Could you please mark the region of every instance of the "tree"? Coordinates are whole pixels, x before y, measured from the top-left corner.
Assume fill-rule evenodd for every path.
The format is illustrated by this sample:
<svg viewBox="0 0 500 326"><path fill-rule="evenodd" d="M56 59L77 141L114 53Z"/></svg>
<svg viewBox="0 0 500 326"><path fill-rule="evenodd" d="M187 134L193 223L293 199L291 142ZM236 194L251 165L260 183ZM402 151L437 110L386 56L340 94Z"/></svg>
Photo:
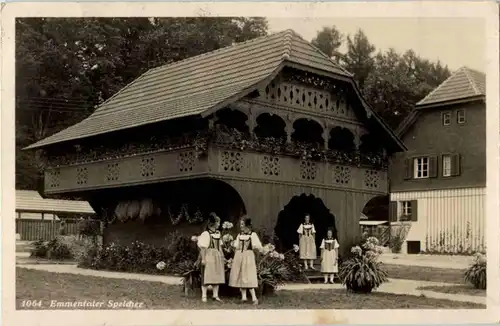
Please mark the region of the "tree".
<svg viewBox="0 0 500 326"><path fill-rule="evenodd" d="M323 27L323 29L317 33L317 36L313 39L311 43L322 51L339 64L340 59L338 50L343 42L344 36L334 25L331 27Z"/></svg>
<svg viewBox="0 0 500 326"><path fill-rule="evenodd" d="M394 130L410 112L413 108L415 104L450 76L450 72L447 67L442 67L439 62L433 63L416 55L414 51L409 50L402 54L397 53L394 49L390 49L384 53L380 52L374 57L374 67L372 72L365 81L364 94L366 99L374 109Z"/></svg>
<svg viewBox="0 0 500 326"><path fill-rule="evenodd" d="M367 37L360 28L352 38L349 34L347 38L347 52L343 57L343 64L346 69L353 74L356 81L361 89L363 90L365 81L373 70L374 64L373 52L376 50L375 46L370 43Z"/></svg>
<svg viewBox="0 0 500 326"><path fill-rule="evenodd" d="M216 18L185 17L179 18L24 18L16 20L16 188L33 189L39 182L42 167L39 152L20 152L22 148L80 121L92 113L94 108L150 68L170 63L239 42L245 41L267 33L267 21L262 18L240 18L228 17Z"/></svg>

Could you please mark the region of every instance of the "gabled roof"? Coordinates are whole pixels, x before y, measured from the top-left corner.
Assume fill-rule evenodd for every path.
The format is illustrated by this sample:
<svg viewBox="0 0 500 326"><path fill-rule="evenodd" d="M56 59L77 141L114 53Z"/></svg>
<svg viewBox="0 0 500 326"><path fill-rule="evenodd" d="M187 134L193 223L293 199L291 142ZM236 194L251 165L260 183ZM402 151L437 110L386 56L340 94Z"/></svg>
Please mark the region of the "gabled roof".
<svg viewBox="0 0 500 326"><path fill-rule="evenodd" d="M63 200L49 199L42 198L37 191L25 190L16 190L16 203L15 201L16 212L49 213L59 214L64 213L91 214L96 214L88 202L84 201Z"/></svg>
<svg viewBox="0 0 500 326"><path fill-rule="evenodd" d="M423 99L417 103L415 107L405 120L400 124L396 130L396 134L400 137L413 125L420 115L423 109L440 107L457 103L462 103L484 99L486 92L486 77L484 73L466 67L462 67L456 71L447 79L432 91Z"/></svg>
<svg viewBox="0 0 500 326"><path fill-rule="evenodd" d="M465 67L461 67L423 99L416 104L417 107L421 106L434 105L462 99L466 99L481 96L485 96L486 92L486 77L484 73Z"/></svg>
<svg viewBox="0 0 500 326"><path fill-rule="evenodd" d="M71 140L84 138L92 136L183 117L205 114L223 107L247 95L265 83L270 82L286 64L296 64L328 73L352 82L356 90L356 86L352 79L352 75L335 63L325 54L291 30L280 32L251 40L150 70L135 80L105 102L89 117L74 125L25 148L32 149ZM376 114L374 115L378 123L382 125L400 148L404 148L401 142Z"/></svg>

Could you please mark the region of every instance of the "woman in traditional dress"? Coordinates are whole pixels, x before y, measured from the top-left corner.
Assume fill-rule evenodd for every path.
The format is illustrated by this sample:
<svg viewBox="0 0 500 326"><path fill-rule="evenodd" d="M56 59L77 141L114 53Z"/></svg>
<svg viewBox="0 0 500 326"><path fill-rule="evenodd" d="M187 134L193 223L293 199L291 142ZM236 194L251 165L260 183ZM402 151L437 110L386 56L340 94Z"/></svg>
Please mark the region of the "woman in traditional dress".
<svg viewBox="0 0 500 326"><path fill-rule="evenodd" d="M317 257L315 238L316 231L314 225L310 221L310 215L306 214L304 218L304 223L301 224L297 231L299 234L299 247L300 259L304 260L304 264L306 271L308 268L308 261L310 268L314 270L314 261Z"/></svg>
<svg viewBox="0 0 500 326"><path fill-rule="evenodd" d="M262 251L262 245L256 233L252 231L251 219L247 219L240 224L241 228L240 232L234 241L235 253L230 273L229 286L239 288L241 293L242 301L247 301L247 289L249 290L254 304L258 304L255 289L258 288L257 270L254 250Z"/></svg>
<svg viewBox="0 0 500 326"><path fill-rule="evenodd" d="M324 284L328 283L328 279L333 285L335 274L338 273L338 250L339 246L338 242L333 235L333 232L330 228L327 232L327 235L325 239L323 239L320 247L321 251L321 272L324 276Z"/></svg>
<svg viewBox="0 0 500 326"><path fill-rule="evenodd" d="M213 298L217 301L221 301L218 295L219 284L225 284L224 257L222 247L221 235L218 229L220 225L220 218L215 215L215 213L211 213L209 216L209 220L207 228L198 238L198 247L200 248L202 284L202 301L207 302L207 290L209 285L211 285L213 290Z"/></svg>

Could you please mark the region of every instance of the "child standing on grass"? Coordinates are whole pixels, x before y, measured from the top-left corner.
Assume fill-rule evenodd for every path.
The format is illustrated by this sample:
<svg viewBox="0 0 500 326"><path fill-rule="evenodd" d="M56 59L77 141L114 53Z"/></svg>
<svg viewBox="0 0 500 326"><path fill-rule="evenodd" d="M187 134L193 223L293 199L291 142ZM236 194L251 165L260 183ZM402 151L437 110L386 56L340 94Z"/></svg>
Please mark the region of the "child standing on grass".
<svg viewBox="0 0 500 326"><path fill-rule="evenodd" d="M329 280L333 285L334 281L334 276L338 271L338 250L339 246L338 242L333 235L333 230L329 229L327 232L327 238L323 239L320 247L321 251L321 272L324 276L324 283L327 284Z"/></svg>
<svg viewBox="0 0 500 326"><path fill-rule="evenodd" d="M201 271L202 283L202 301L207 302L207 294L208 286L211 285L213 289L213 299L220 302L219 296L218 295L219 285L225 283L225 279L224 258L222 248L221 234L218 229L220 224L220 218L211 212L207 229L198 238L198 246L200 249L201 263L202 267Z"/></svg>

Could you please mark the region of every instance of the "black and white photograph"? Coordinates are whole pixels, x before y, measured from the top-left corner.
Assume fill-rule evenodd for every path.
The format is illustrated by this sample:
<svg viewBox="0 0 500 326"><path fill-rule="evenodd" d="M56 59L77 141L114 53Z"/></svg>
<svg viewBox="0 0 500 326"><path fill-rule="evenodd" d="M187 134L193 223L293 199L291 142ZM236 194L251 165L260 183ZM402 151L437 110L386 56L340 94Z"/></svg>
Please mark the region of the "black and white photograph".
<svg viewBox="0 0 500 326"><path fill-rule="evenodd" d="M15 313L83 310L93 313L112 310L132 312L170 310L196 311L303 310L379 310L411 310L470 311L478 317L490 310L487 288L499 282L486 277L491 243L488 218L487 183L487 91L489 26L487 16L433 15L367 16L281 15L274 11L236 11L230 15L201 7L198 15L176 15L139 6L135 15L109 11L99 16L96 5L78 15L31 14L12 17L13 77L13 167L12 212L2 214L14 232ZM335 323L335 319L314 318L311 323ZM498 8L491 2L491 12L498 19ZM235 320L212 321L235 324Z"/></svg>

